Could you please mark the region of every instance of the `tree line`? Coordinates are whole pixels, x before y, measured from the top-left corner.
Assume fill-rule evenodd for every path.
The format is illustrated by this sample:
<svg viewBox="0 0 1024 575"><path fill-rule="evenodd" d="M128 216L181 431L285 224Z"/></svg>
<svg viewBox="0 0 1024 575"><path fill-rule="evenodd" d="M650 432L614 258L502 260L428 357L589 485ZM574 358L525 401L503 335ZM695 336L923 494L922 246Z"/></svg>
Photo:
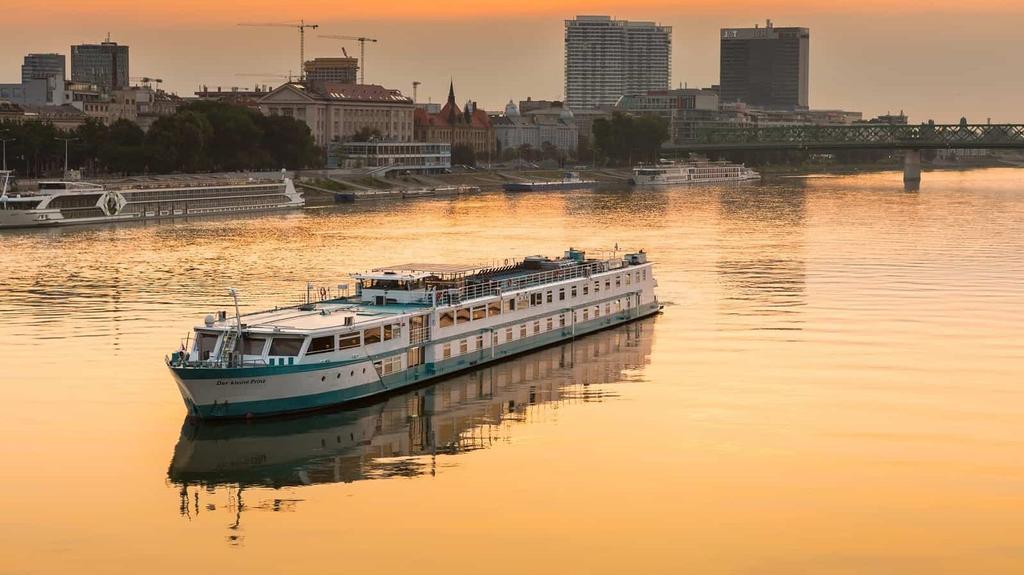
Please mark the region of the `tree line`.
<svg viewBox="0 0 1024 575"><path fill-rule="evenodd" d="M639 162L656 163L659 159L662 144L670 139L668 123L661 117L649 115L634 116L614 111L610 119L600 118L595 120L593 125L594 153L600 163L621 166L631 166Z"/></svg>
<svg viewBox="0 0 1024 575"><path fill-rule="evenodd" d="M121 119L108 126L92 118L73 130L62 130L47 122L0 122L0 138L6 139L6 165L23 177L42 177L60 174L64 168L65 139L70 139L67 143L67 163L70 169L80 169L87 175L112 174L125 175L312 168L322 165L322 152L314 143L310 130L304 122L283 116L266 116L250 108L219 102L196 102L181 107L175 114L158 118L145 133L136 123Z"/></svg>

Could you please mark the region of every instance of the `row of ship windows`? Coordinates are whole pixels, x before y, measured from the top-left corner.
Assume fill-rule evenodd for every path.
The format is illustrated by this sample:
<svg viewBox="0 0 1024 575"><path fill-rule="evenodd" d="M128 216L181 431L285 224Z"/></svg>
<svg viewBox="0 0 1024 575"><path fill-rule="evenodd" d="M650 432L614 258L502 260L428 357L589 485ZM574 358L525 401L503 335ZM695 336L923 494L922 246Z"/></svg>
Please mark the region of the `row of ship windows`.
<svg viewBox="0 0 1024 575"><path fill-rule="evenodd" d="M229 193L235 196L252 195L256 196L272 194L283 194L283 187L280 183L253 187L239 188L202 188L182 190L168 190L138 191L126 193L125 197L130 201L146 201L150 200L167 201L185 199L201 199L213 196Z"/></svg>
<svg viewBox="0 0 1024 575"><path fill-rule="evenodd" d="M441 356L443 360L451 357L485 349L490 346L495 346L547 332L567 327L568 314L563 313L534 321L504 328L504 330L492 332L490 345L483 334L470 338L461 339L455 348L452 343L446 343L442 345ZM630 302L627 298L625 305L621 299L614 302L608 302L603 305L591 306L575 311L575 321L583 322L609 315L619 312L630 307ZM471 341L476 342L471 347Z"/></svg>
<svg viewBox="0 0 1024 575"><path fill-rule="evenodd" d="M517 298L509 298L501 302L491 302L485 305L467 306L439 313L438 326L444 328L471 322L513 311L554 302L556 295L555 290L545 290L521 295ZM614 280L614 287L619 289L623 284L630 286L634 280L638 282L647 280L647 268L635 272L616 275L614 279L608 278L603 281L605 291L610 289ZM557 293L557 301L576 298L581 294L585 296L590 295L591 283L587 282L581 285L573 285L567 288L558 288ZM600 293L602 282L598 280L593 282L593 293Z"/></svg>
<svg viewBox="0 0 1024 575"><path fill-rule="evenodd" d="M306 351L306 356L361 347L398 338L401 334L401 326L397 324L385 324L350 333L313 337ZM267 340L271 339L267 356L298 356L306 338L301 336L276 336L272 338L246 335L242 338L240 347L242 354L252 356L262 356L266 347ZM201 360L208 360L215 349L219 334L199 333L196 346Z"/></svg>

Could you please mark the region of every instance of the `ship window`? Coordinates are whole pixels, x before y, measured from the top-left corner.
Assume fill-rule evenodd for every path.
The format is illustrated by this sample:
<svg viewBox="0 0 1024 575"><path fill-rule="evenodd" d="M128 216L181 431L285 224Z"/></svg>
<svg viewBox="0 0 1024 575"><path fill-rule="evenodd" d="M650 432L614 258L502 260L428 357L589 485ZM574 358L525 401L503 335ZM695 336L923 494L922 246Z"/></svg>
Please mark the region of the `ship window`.
<svg viewBox="0 0 1024 575"><path fill-rule="evenodd" d="M559 317L559 323L560 327L565 327L566 325L566 315L564 314L560 314Z"/></svg>
<svg viewBox="0 0 1024 575"><path fill-rule="evenodd" d="M533 333L536 334L540 333L540 321L538 320L533 322Z"/></svg>
<svg viewBox="0 0 1024 575"><path fill-rule="evenodd" d="M487 307L487 316L496 316L501 314L501 302L490 302Z"/></svg>
<svg viewBox="0 0 1024 575"><path fill-rule="evenodd" d="M559 301L561 301L565 300L565 290L564 288L560 288L559 291Z"/></svg>
<svg viewBox="0 0 1024 575"><path fill-rule="evenodd" d="M589 320L589 308L584 308L582 312L582 319L585 321Z"/></svg>
<svg viewBox="0 0 1024 575"><path fill-rule="evenodd" d="M621 287L621 276L617 275L616 277L615 275L615 287Z"/></svg>
<svg viewBox="0 0 1024 575"><path fill-rule="evenodd" d="M478 306L472 308L472 320L477 320L484 319L487 314L487 310L486 306Z"/></svg>
<svg viewBox="0 0 1024 575"><path fill-rule="evenodd" d="M606 303L605 305L605 309L604 311L605 315L607 315L611 313L611 305L610 303Z"/></svg>
<svg viewBox="0 0 1024 575"><path fill-rule="evenodd" d="M410 348L407 354L407 364L410 368L419 365L423 363L423 348L418 347Z"/></svg>
<svg viewBox="0 0 1024 575"><path fill-rule="evenodd" d="M325 353L334 351L335 348L334 343L334 336L324 336L320 337L313 337L307 350L307 355Z"/></svg>
<svg viewBox="0 0 1024 575"><path fill-rule="evenodd" d="M584 284L582 288L582 293L584 296L589 295L589 284Z"/></svg>
<svg viewBox="0 0 1024 575"><path fill-rule="evenodd" d="M531 294L530 301L531 305L541 305L543 302L543 294L539 292Z"/></svg>
<svg viewBox="0 0 1024 575"><path fill-rule="evenodd" d="M397 335L397 331L396 326L391 324L387 324L383 326L383 340L386 341L390 340Z"/></svg>
<svg viewBox="0 0 1024 575"><path fill-rule="evenodd" d="M454 325L454 316L452 311L447 311L439 313L439 327L448 327Z"/></svg>
<svg viewBox="0 0 1024 575"><path fill-rule="evenodd" d="M632 278L631 274L626 274L625 277L625 285L631 285L631 282Z"/></svg>
<svg viewBox="0 0 1024 575"><path fill-rule="evenodd" d="M509 327L505 329L505 341L507 342L512 341L513 337L513 328Z"/></svg>
<svg viewBox="0 0 1024 575"><path fill-rule="evenodd" d="M459 348L459 352L460 354L464 354L468 352L468 341L467 339L463 339L461 340L460 341Z"/></svg>
<svg viewBox="0 0 1024 575"><path fill-rule="evenodd" d="M269 355L274 356L297 356L304 340L305 339L298 337L273 337L271 345Z"/></svg>
<svg viewBox="0 0 1024 575"><path fill-rule="evenodd" d="M208 360L216 347L216 344L219 338L219 334L201 333L197 336L198 344L199 360Z"/></svg>
<svg viewBox="0 0 1024 575"><path fill-rule="evenodd" d="M596 293L600 292L600 281L595 281L594 286L594 292Z"/></svg>
<svg viewBox="0 0 1024 575"><path fill-rule="evenodd" d="M505 312L515 311L516 307L516 303L515 298L509 298L511 299L505 300L505 304L504 308Z"/></svg>
<svg viewBox="0 0 1024 575"><path fill-rule="evenodd" d="M546 292L546 302L548 303L552 303L553 299L553 292L549 290L549 291Z"/></svg>
<svg viewBox="0 0 1024 575"><path fill-rule="evenodd" d="M520 327L520 338L524 338L527 337L527 325L525 324L521 324Z"/></svg>
<svg viewBox="0 0 1024 575"><path fill-rule="evenodd" d="M381 341L381 329L379 325L377 327L364 330L363 333L363 338L365 345L369 345L377 343Z"/></svg>
<svg viewBox="0 0 1024 575"><path fill-rule="evenodd" d="M484 339L483 335L477 335L476 340L476 350L480 350L484 348Z"/></svg>
<svg viewBox="0 0 1024 575"><path fill-rule="evenodd" d="M360 333L340 335L338 339L338 349L341 350L359 347L361 344L361 338Z"/></svg>
<svg viewBox="0 0 1024 575"><path fill-rule="evenodd" d="M458 309L456 313L456 319L458 324L465 323L470 321L471 313L469 307L464 307Z"/></svg>
<svg viewBox="0 0 1024 575"><path fill-rule="evenodd" d="M553 318L549 316L546 320L546 331L551 331L553 328Z"/></svg>
<svg viewBox="0 0 1024 575"><path fill-rule="evenodd" d="M611 288L611 282L610 278L608 279L606 279L605 282L604 288L607 290Z"/></svg>
<svg viewBox="0 0 1024 575"><path fill-rule="evenodd" d="M577 285L576 287L575 285L571 287L570 297L574 298L577 297Z"/></svg>
<svg viewBox="0 0 1024 575"><path fill-rule="evenodd" d="M451 357L451 352L452 352L450 343L447 343L443 345L442 357L446 359Z"/></svg>
<svg viewBox="0 0 1024 575"><path fill-rule="evenodd" d="M645 269L643 270L642 271L642 277L645 281L647 278L647 270Z"/></svg>
<svg viewBox="0 0 1024 575"><path fill-rule="evenodd" d="M260 337L250 337L247 336L243 338L242 350L243 355L262 355L267 339Z"/></svg>

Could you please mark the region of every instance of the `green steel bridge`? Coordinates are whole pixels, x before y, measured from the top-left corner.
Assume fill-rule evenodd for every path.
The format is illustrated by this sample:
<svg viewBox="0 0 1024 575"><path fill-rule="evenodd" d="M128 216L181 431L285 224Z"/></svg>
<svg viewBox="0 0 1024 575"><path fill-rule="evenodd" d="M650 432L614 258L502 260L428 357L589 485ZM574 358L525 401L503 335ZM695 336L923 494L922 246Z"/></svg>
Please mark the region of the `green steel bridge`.
<svg viewBox="0 0 1024 575"><path fill-rule="evenodd" d="M949 125L932 124L910 125L865 124L845 125L808 125L743 128L712 128L698 129L694 139L683 143L665 146L662 151L669 155L675 154L738 151L779 150L811 150L815 151L876 149L905 150L904 180L920 181L920 151L939 149L1024 149L1024 124L971 124L961 123Z"/></svg>

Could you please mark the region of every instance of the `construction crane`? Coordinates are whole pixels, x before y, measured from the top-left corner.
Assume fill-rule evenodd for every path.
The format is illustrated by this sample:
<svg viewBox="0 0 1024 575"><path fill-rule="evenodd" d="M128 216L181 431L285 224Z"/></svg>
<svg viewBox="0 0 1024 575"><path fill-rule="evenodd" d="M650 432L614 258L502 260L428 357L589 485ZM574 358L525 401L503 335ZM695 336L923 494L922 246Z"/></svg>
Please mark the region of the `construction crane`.
<svg viewBox="0 0 1024 575"><path fill-rule="evenodd" d="M298 22L274 23L240 23L239 26L260 27L284 27L297 28L300 36L300 79L304 79L304 65L305 61L304 52L304 37L306 28L317 29L319 26L315 24L306 24L303 19Z"/></svg>
<svg viewBox="0 0 1024 575"><path fill-rule="evenodd" d="M360 42L360 60L359 64L360 70L360 84L365 84L365 71L366 67L365 56L365 46L366 42L376 43L379 40L373 38L338 35L320 35L319 37L323 38L341 40L354 40Z"/></svg>
<svg viewBox="0 0 1024 575"><path fill-rule="evenodd" d="M148 88L151 88L153 83L160 84L164 81L158 78L144 77L130 77L130 80L140 82Z"/></svg>
<svg viewBox="0 0 1024 575"><path fill-rule="evenodd" d="M241 77L246 77L270 79L286 79L290 83L293 79L293 75L290 70L287 75L278 73L239 73L234 75Z"/></svg>

